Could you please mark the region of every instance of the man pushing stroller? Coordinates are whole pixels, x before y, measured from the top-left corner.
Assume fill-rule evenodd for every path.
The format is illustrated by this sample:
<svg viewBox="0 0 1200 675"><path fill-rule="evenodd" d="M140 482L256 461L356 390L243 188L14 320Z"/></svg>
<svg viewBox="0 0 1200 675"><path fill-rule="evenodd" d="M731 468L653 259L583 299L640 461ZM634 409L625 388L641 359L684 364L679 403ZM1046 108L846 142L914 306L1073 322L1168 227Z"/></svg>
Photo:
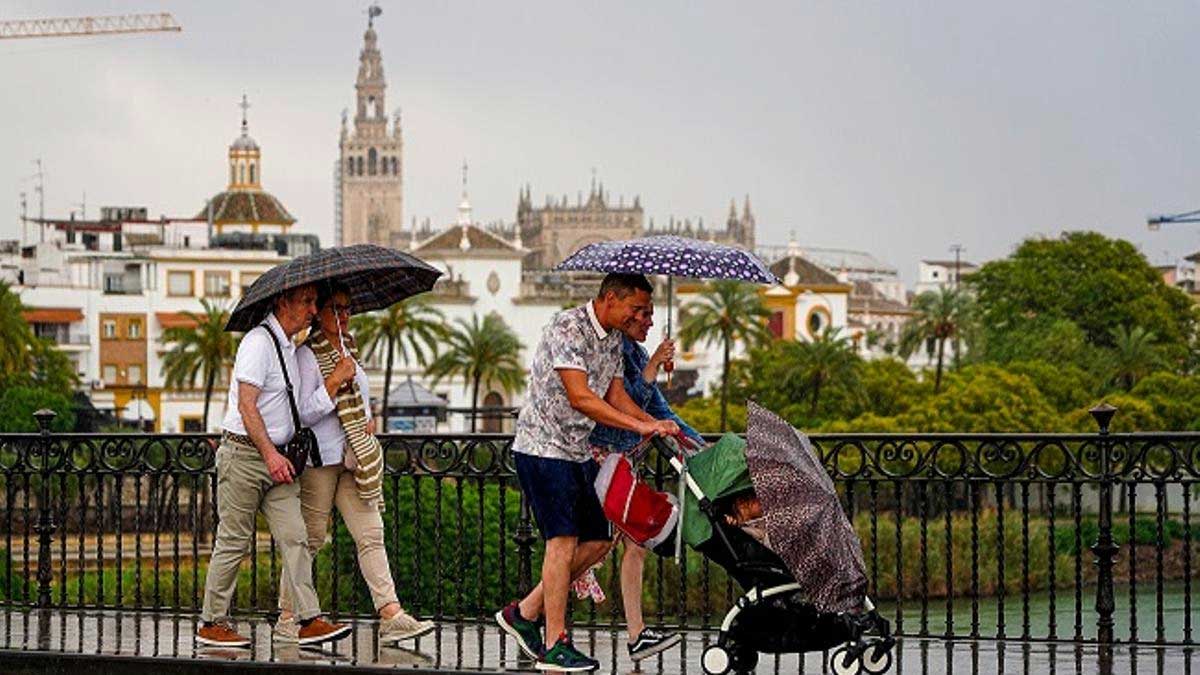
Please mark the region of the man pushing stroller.
<svg viewBox="0 0 1200 675"><path fill-rule="evenodd" d="M680 432L676 422L656 420L631 400L623 384L621 327L651 310L651 285L642 275L610 274L603 279L597 297L586 305L559 313L545 330L537 346L531 369L527 402L519 414L513 446L517 476L546 544L542 569L542 582L524 598L501 609L495 619L541 670L563 672L595 670L600 664L575 648L565 633L565 613L570 582L604 557L611 547L610 528L593 488L598 468L593 459L588 439L597 422L643 435L673 435ZM544 641L540 620L545 619Z"/></svg>

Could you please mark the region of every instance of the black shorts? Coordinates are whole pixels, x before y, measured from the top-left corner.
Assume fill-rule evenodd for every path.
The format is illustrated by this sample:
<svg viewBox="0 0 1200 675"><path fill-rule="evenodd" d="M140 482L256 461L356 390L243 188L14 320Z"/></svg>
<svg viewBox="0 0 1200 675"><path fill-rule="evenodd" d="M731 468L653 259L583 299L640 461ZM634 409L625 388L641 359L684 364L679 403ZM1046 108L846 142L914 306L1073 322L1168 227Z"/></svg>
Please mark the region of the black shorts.
<svg viewBox="0 0 1200 675"><path fill-rule="evenodd" d="M514 456L516 471L521 488L528 500L542 536L545 540L565 536L576 536L580 542L611 539L609 525L595 492L594 482L600 466L591 459L581 462L539 457L517 452Z"/></svg>

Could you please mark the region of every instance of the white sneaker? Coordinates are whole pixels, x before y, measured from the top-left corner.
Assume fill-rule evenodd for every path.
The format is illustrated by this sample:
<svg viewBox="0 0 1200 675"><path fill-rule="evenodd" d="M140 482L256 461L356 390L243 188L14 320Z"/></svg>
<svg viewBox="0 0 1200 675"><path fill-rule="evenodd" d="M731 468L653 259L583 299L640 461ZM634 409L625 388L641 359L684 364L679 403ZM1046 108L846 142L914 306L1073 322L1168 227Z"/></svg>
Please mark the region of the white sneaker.
<svg viewBox="0 0 1200 675"><path fill-rule="evenodd" d="M276 622L272 632L272 638L276 641L286 643L299 643L299 631L300 627L298 622L294 615L287 618L279 618Z"/></svg>
<svg viewBox="0 0 1200 675"><path fill-rule="evenodd" d="M391 643L416 638L433 631L436 626L435 622L419 620L411 616L405 610L401 610L389 619L381 619L379 630L380 641L384 643Z"/></svg>

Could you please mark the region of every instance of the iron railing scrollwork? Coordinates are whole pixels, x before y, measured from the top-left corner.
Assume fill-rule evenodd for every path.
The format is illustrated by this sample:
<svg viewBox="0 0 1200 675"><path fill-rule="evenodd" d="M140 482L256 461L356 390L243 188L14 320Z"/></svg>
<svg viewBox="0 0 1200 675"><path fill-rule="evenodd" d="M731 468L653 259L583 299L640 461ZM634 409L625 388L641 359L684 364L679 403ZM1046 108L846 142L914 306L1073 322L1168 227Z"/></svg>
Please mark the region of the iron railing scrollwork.
<svg viewBox="0 0 1200 675"><path fill-rule="evenodd" d="M1097 434L821 434L811 437L862 540L872 596L903 634L949 638L1008 638L1193 645L1193 557L1197 551L1192 517L1200 474L1200 433L1110 433L1108 413L1099 410ZM202 598L203 573L217 525L214 458L219 438L209 434L53 434L47 417L36 434L0 434L0 605L33 608L114 608L195 611ZM495 608L532 588L541 550L535 523L517 484L508 434L398 435L381 436L385 454L385 536L401 600L419 613L450 619L487 620ZM645 613L667 624L714 628L734 596L734 585L722 569L692 552L681 569L666 560L648 566ZM370 601L356 572L354 544L340 524L317 559L319 591L327 609L343 615L371 614ZM268 534L261 532L239 588L239 606L250 612L273 613L280 570ZM676 476L661 458L651 455L641 468L650 483L673 491ZM618 607L598 611L574 603L577 623L618 625ZM616 555L600 571L601 582L617 604Z"/></svg>

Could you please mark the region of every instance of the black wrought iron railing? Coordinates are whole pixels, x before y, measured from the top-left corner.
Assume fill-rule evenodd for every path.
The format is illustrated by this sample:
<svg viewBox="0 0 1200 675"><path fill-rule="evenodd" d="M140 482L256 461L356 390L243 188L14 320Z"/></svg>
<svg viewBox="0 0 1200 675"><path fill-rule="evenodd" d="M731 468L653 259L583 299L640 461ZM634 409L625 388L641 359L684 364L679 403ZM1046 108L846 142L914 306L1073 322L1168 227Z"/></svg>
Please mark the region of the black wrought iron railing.
<svg viewBox="0 0 1200 675"><path fill-rule="evenodd" d="M1192 519L1200 476L1200 433L1108 433L1109 412L1097 410L1098 434L836 434L813 436L863 545L871 596L901 635L1193 645L1195 558L1200 549ZM205 568L216 524L214 456L218 438L201 434L60 434L0 434L0 605L19 608L41 607L197 611L202 601ZM391 568L403 604L419 613L449 620L484 620L537 579L541 543L515 480L508 435L381 436L387 454L385 527ZM645 616L653 623L715 628L739 591L721 568L691 551L681 562L651 556L644 591ZM336 615L371 615L371 601L357 572L353 542L335 516L331 540L315 560L323 607ZM273 613L281 568L264 524L240 579L238 607L246 612ZM609 599L605 604L573 603L575 623L602 626L623 624L615 554L597 573ZM675 476L660 457L651 455L643 468L648 481L673 491Z"/></svg>

